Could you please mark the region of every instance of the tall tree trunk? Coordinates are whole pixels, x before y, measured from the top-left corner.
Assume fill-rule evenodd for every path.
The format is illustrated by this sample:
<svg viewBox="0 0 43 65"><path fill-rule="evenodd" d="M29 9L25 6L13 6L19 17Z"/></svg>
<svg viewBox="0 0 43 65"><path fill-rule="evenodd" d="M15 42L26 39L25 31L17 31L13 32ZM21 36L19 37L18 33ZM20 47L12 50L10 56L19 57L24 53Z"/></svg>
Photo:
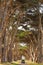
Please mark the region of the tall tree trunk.
<svg viewBox="0 0 43 65"><path fill-rule="evenodd" d="M2 38L0 36L0 62L1 64L2 52Z"/></svg>
<svg viewBox="0 0 43 65"><path fill-rule="evenodd" d="M5 58L6 54L5 55L6 51L6 42L5 35L6 37L6 33L5 31L3 38L3 44L4 46L2 52L3 50L2 54L3 54L2 58L2 62L5 62Z"/></svg>
<svg viewBox="0 0 43 65"><path fill-rule="evenodd" d="M9 39L9 44L10 42L9 46L8 55L8 61L11 62L12 62L12 36L10 34Z"/></svg>
<svg viewBox="0 0 43 65"><path fill-rule="evenodd" d="M41 62L43 62L43 30L41 30L41 46L40 44L41 48Z"/></svg>
<svg viewBox="0 0 43 65"><path fill-rule="evenodd" d="M38 54L38 60L39 64L42 60L41 61L42 51L42 28L41 19L41 15L39 13L39 28L38 39L38 47L39 45L38 50L39 53Z"/></svg>

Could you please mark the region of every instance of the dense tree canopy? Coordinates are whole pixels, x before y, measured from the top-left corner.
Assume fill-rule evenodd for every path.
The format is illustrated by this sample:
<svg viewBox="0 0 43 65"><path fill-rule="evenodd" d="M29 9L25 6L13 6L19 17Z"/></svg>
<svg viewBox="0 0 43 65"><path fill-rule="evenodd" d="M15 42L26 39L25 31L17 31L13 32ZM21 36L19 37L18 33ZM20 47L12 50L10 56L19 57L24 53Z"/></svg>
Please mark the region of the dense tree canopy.
<svg viewBox="0 0 43 65"><path fill-rule="evenodd" d="M21 59L22 54L23 55L26 56L26 59L30 59L35 62L43 62L42 60L43 58L43 51L42 53L43 47L42 49L43 43L42 44L43 40L43 3L42 5L43 1L43 0L0 0L0 63L1 61L4 62L8 61L11 62L12 61ZM21 47L20 45L21 42ZM18 52L18 56L17 54Z"/></svg>

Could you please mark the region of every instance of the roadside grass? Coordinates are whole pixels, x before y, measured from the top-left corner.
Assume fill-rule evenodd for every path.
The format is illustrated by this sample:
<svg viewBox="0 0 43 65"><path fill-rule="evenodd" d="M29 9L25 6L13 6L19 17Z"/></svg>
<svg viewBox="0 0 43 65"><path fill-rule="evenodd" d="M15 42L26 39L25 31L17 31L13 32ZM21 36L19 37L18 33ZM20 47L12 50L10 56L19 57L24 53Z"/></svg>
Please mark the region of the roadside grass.
<svg viewBox="0 0 43 65"><path fill-rule="evenodd" d="M3 63L0 64L1 65L20 65L21 64L21 60L17 60L19 61L14 61L10 63L9 62ZM26 65L43 65L43 63L34 63L30 61L26 60Z"/></svg>
<svg viewBox="0 0 43 65"><path fill-rule="evenodd" d="M37 64L39 63L31 63L28 65L43 65L43 63Z"/></svg>
<svg viewBox="0 0 43 65"><path fill-rule="evenodd" d="M36 63L30 63L26 65L43 65L43 63L38 63L40 64ZM11 65L20 65L15 63L14 63Z"/></svg>
<svg viewBox="0 0 43 65"><path fill-rule="evenodd" d="M18 65L20 64L12 63L5 63L3 64L1 65ZM30 63L26 65L43 65L43 63L37 64L39 63Z"/></svg>

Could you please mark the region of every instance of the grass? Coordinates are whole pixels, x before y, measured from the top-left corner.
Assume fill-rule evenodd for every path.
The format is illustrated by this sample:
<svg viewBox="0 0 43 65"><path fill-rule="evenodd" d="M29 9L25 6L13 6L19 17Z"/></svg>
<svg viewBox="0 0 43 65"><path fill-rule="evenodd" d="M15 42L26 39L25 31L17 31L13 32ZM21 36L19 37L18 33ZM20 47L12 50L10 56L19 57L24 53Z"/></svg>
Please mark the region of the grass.
<svg viewBox="0 0 43 65"><path fill-rule="evenodd" d="M20 65L21 61L22 60L17 60L19 61L14 62L16 61L10 63L8 62L0 64L1 65ZM26 60L26 65L43 65L43 63L34 63Z"/></svg>
<svg viewBox="0 0 43 65"><path fill-rule="evenodd" d="M26 65L43 65L42 63L38 64L39 63L30 63ZM6 63L4 64L2 65L18 65L20 64L12 63Z"/></svg>
<svg viewBox="0 0 43 65"><path fill-rule="evenodd" d="M30 63L30 65L43 65L42 63L38 64L39 63Z"/></svg>
<svg viewBox="0 0 43 65"><path fill-rule="evenodd" d="M43 65L42 63L38 64L39 63L30 63L26 65ZM12 65L19 65L14 63L13 63Z"/></svg>
<svg viewBox="0 0 43 65"><path fill-rule="evenodd" d="M26 61L27 65L43 65L43 63L34 63L30 61L26 60L28 61Z"/></svg>
<svg viewBox="0 0 43 65"><path fill-rule="evenodd" d="M27 60L25 61L27 65L43 65L43 63L34 63L30 61ZM11 64L14 65L19 65L21 62L21 60L19 60L13 63Z"/></svg>
<svg viewBox="0 0 43 65"><path fill-rule="evenodd" d="M1 63L0 65L19 65L15 63L10 63L6 62L8 63Z"/></svg>

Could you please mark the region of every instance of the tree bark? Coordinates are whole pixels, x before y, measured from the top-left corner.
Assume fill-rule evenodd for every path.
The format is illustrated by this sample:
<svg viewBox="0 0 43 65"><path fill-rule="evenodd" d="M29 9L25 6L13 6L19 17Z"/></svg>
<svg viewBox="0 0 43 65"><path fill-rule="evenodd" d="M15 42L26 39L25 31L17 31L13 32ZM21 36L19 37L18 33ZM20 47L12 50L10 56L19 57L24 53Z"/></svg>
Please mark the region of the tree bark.
<svg viewBox="0 0 43 65"><path fill-rule="evenodd" d="M0 62L1 64L2 54L2 38L0 36Z"/></svg>
<svg viewBox="0 0 43 65"><path fill-rule="evenodd" d="M41 58L42 54L42 28L41 19L41 15L39 13L39 28L38 39L38 53L39 51L38 56L38 62L41 63L42 62Z"/></svg>

